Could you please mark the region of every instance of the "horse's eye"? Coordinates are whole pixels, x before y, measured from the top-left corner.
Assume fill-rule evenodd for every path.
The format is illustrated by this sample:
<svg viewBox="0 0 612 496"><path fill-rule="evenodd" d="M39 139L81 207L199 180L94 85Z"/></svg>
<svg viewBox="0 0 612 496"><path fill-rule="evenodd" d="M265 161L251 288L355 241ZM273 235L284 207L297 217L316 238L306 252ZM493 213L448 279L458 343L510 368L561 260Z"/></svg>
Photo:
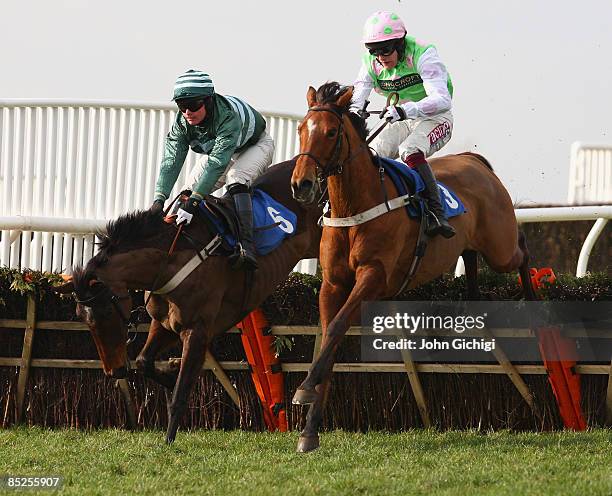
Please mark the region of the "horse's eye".
<svg viewBox="0 0 612 496"><path fill-rule="evenodd" d="M326 136L329 138L331 138L335 137L337 133L337 129L335 128L333 129L331 129L326 132Z"/></svg>

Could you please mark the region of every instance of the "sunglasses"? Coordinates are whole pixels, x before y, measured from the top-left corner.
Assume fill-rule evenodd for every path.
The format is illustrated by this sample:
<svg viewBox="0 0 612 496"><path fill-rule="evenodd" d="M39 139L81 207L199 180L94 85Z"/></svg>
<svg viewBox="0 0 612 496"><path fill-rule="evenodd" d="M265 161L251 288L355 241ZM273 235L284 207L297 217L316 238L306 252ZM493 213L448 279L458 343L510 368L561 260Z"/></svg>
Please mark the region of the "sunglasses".
<svg viewBox="0 0 612 496"><path fill-rule="evenodd" d="M392 45L388 45L381 47L373 48L369 48L368 50L371 55L378 56L386 56L390 55L396 50L395 45L396 44L390 44Z"/></svg>
<svg viewBox="0 0 612 496"><path fill-rule="evenodd" d="M176 102L178 107L181 112L185 112L188 110L192 112L195 112L201 109L204 104L205 103L203 99L198 99L194 100L190 100L178 101Z"/></svg>

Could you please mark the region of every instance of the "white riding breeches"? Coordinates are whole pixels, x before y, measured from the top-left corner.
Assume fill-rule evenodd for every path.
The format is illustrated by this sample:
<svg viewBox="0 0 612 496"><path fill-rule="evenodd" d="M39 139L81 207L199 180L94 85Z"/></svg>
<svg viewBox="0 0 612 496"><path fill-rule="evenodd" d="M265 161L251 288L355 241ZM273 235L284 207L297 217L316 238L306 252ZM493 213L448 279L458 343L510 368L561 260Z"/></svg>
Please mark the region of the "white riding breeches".
<svg viewBox="0 0 612 496"><path fill-rule="evenodd" d="M220 196L226 191L224 185L236 183L249 184L265 172L272 163L275 147L272 137L265 130L257 142L253 145L239 152L233 154L225 171L215 185L214 196ZM197 163L191 172L183 188L192 190L207 166L208 162L208 155L204 155L201 160Z"/></svg>
<svg viewBox="0 0 612 496"><path fill-rule="evenodd" d="M432 155L450 141L453 127L453 117L450 110L434 116L396 122L387 125L385 129L372 142L371 146L380 156L395 159L399 157L402 161L408 156L419 151L423 153L426 158Z"/></svg>

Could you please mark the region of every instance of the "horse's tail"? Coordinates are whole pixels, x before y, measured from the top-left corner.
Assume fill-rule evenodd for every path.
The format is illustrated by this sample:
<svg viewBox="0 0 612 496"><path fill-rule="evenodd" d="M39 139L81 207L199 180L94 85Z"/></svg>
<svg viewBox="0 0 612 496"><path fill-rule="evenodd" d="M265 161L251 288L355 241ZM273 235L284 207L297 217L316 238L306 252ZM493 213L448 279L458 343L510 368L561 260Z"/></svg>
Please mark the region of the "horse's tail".
<svg viewBox="0 0 612 496"><path fill-rule="evenodd" d="M488 160L483 156L479 154L472 152L464 152L457 154L460 155L467 155L475 157L477 159L484 165L493 172L494 172L494 170L492 166Z"/></svg>

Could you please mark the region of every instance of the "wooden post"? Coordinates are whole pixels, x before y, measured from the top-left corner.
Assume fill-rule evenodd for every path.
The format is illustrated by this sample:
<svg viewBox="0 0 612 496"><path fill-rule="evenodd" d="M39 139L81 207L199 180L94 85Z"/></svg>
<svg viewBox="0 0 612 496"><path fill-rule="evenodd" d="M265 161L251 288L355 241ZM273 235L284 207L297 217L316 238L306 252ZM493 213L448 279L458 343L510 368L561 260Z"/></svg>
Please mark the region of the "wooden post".
<svg viewBox="0 0 612 496"><path fill-rule="evenodd" d="M126 412L128 427L131 430L135 430L137 427L137 418L136 414L135 405L129 383L128 383L127 379L119 379L115 382L120 391L124 401Z"/></svg>
<svg viewBox="0 0 612 496"><path fill-rule="evenodd" d="M606 404L606 409L605 426L612 426L612 361L609 368L608 379L607 391Z"/></svg>
<svg viewBox="0 0 612 496"><path fill-rule="evenodd" d="M24 338L21 361L20 362L17 389L17 397L16 408L17 410L16 423L21 423L24 418L24 408L26 387L30 369L35 326L36 326L36 304L34 296L29 293L27 301L27 307L26 326L24 334Z"/></svg>
<svg viewBox="0 0 612 496"><path fill-rule="evenodd" d="M503 350L497 341L495 343L495 348L491 351L497 360L530 408L534 413L539 416L535 404L532 393L520 375L516 367L512 364ZM491 339L495 338L493 335L487 328L483 329L483 334L486 338Z"/></svg>
<svg viewBox="0 0 612 496"><path fill-rule="evenodd" d="M427 404L418 373L411 354L409 350L402 349L401 352L404 363L404 365L419 411L424 427L428 428L431 427L431 422Z"/></svg>
<svg viewBox="0 0 612 496"><path fill-rule="evenodd" d="M240 407L240 403L239 396L236 390L225 372L222 367L216 359L208 349L205 357L205 364L207 363L212 371L220 382L232 400L239 409Z"/></svg>

